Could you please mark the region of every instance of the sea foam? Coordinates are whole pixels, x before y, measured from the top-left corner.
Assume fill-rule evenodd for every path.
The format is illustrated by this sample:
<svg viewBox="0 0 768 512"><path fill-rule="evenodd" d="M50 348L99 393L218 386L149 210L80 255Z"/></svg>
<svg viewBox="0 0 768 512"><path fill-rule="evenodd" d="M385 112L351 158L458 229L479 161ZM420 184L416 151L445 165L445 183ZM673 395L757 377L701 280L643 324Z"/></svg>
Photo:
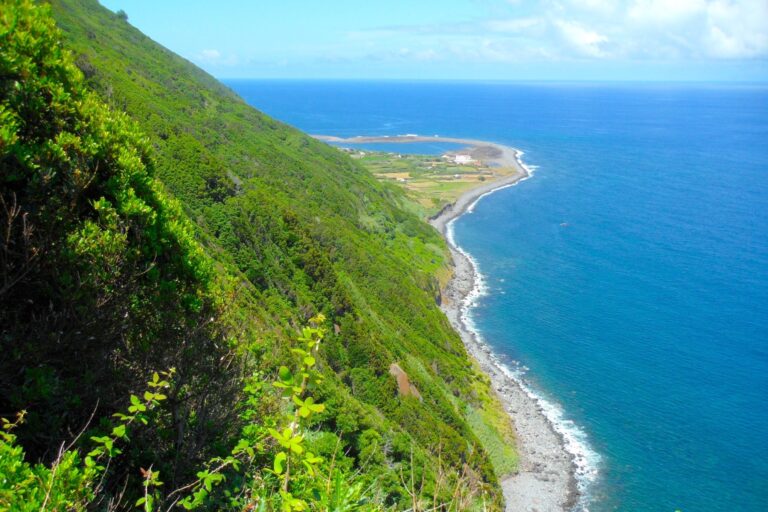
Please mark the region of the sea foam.
<svg viewBox="0 0 768 512"><path fill-rule="evenodd" d="M500 190L508 188L513 186L532 177L538 166L525 164L522 159L523 151L515 149L515 158L519 166L526 171L526 175L515 182L500 186L482 194L476 198L473 202L469 204L465 211L467 213L472 213L477 203L483 198ZM460 249L458 245L456 245L451 237L449 241L463 254L469 258L468 254L464 251ZM452 219L448 224L452 224L456 219ZM452 234L452 228L449 227L449 230Z"/></svg>
<svg viewBox="0 0 768 512"><path fill-rule="evenodd" d="M502 362L485 341L471 313L479 304L480 299L489 294L490 289L476 259L455 242L454 222L460 217L456 217L446 224L446 237L449 243L469 261L473 272L473 287L463 299L460 310L460 319L463 324L490 357L491 361L497 369L510 379L514 381L527 396L536 403L554 430L561 437L564 448L572 458L579 498L572 510L579 512L588 512L590 497L590 487L598 480L601 457L595 450L590 447L586 432L572 420L568 418L566 413L561 405L535 388L524 376L530 369L516 361ZM516 158L519 165L526 170L527 175L514 183L502 186L482 194L467 207L465 213L472 213L475 207L481 199L502 189L514 186L532 176L538 167L525 164L522 160L523 151L516 150Z"/></svg>

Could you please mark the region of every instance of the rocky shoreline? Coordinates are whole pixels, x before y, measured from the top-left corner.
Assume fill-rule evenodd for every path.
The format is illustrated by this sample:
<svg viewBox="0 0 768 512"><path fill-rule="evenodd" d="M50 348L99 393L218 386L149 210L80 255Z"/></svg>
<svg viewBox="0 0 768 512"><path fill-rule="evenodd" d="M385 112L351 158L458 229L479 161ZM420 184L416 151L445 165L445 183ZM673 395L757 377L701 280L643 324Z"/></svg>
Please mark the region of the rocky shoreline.
<svg viewBox="0 0 768 512"><path fill-rule="evenodd" d="M512 147L473 139L412 135L344 138L314 134L317 139L328 142L358 144L369 143L445 142L463 144L467 146L463 151L494 167L512 169L512 173L480 185L464 193L453 203L441 210L428 221L447 239L453 262L453 277L442 292L441 307L453 326L460 335L468 352L490 378L492 385L510 416L515 429L519 459L518 473L500 477L508 512L562 512L575 510L580 495L576 479L575 457L566 450L565 440L545 414L540 399L533 395L525 383L507 369L467 325L466 316L482 279L471 256L454 244L451 232L451 222L472 208L479 198L530 177L530 173L520 160L521 152Z"/></svg>
<svg viewBox="0 0 768 512"><path fill-rule="evenodd" d="M519 471L502 479L501 483L505 496L507 512L560 512L573 509L578 499L573 456L566 451L564 441L544 413L538 399L509 373L490 350L467 325L465 315L480 278L471 257L455 244L450 234L450 222L469 210L479 198L496 190L512 185L529 176L529 171L519 162L519 152L509 147L492 144L502 151L499 165L512 165L517 171L511 175L468 191L449 207L443 210L429 222L446 237L452 255L454 268L453 277L443 292L441 307L463 340L469 354L477 360L481 368L491 379L492 385L512 418L517 438L517 448L520 458Z"/></svg>

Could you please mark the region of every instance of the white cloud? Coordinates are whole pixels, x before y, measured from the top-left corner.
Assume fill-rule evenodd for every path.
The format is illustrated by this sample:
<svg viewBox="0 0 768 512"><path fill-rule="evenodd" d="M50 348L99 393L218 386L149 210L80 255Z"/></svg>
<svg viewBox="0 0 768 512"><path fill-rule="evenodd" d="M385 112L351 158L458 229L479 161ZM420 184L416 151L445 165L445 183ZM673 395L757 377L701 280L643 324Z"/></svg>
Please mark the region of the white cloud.
<svg viewBox="0 0 768 512"><path fill-rule="evenodd" d="M238 64L240 59L235 55L225 55L216 49L205 49L200 51L195 60L202 64L221 66L234 66Z"/></svg>
<svg viewBox="0 0 768 512"><path fill-rule="evenodd" d="M529 18L516 18L497 20L490 20L487 24L488 29L495 32L512 33L519 33L528 31L533 28L538 27L546 22L540 18L531 17Z"/></svg>
<svg viewBox="0 0 768 512"><path fill-rule="evenodd" d="M663 25L679 23L696 16L702 16L706 11L706 0L634 0L629 6L627 10L628 17L630 21L635 23Z"/></svg>
<svg viewBox="0 0 768 512"><path fill-rule="evenodd" d="M587 28L575 22L563 20L557 20L554 24L559 30L566 43L578 54L591 57L601 58L608 56L605 47L609 40L606 36L595 31Z"/></svg>
<svg viewBox="0 0 768 512"><path fill-rule="evenodd" d="M205 59L213 60L217 60L221 57L221 53L217 50L213 49L206 49L201 52L201 57Z"/></svg>
<svg viewBox="0 0 768 512"><path fill-rule="evenodd" d="M380 61L413 61L510 62L577 59L581 60L672 61L726 59L768 59L768 0L519 0L500 3L496 0L475 0L478 4L493 5L487 18L462 19L441 23L386 26L346 33L345 41L332 48L316 48L317 59L333 54L352 59L361 54ZM207 58L222 62L226 57L212 53Z"/></svg>
<svg viewBox="0 0 768 512"><path fill-rule="evenodd" d="M705 48L710 56L721 58L751 58L768 56L768 3L763 0L741 2L740 3L718 0L709 3L707 11L707 29L704 39Z"/></svg>
<svg viewBox="0 0 768 512"><path fill-rule="evenodd" d="M557 47L552 40L544 42L552 49L566 56L572 52L585 57L666 60L695 59L768 59L768 0L629 0L623 1L597 0L548 0L538 4L538 16L547 20L556 28L565 47Z"/></svg>
<svg viewBox="0 0 768 512"><path fill-rule="evenodd" d="M613 0L570 0L569 3L572 7L604 14L611 14L621 7L620 3Z"/></svg>

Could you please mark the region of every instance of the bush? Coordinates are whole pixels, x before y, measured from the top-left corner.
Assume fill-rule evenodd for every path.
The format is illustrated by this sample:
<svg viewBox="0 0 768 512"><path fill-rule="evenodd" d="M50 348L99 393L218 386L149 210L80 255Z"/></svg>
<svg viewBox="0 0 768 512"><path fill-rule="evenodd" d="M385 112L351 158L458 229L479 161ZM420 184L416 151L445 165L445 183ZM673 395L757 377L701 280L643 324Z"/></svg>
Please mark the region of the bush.
<svg viewBox="0 0 768 512"><path fill-rule="evenodd" d="M4 1L0 21L0 224L4 230L0 243L0 411L29 409L27 421L15 434L33 460L56 453L60 440L82 429L92 415L98 417L112 413L121 397L140 386L146 373L157 367L176 367L184 385L168 404L174 414L167 435L151 449L167 456L172 473L182 475L192 460L204 457L212 442L236 427L229 426L240 377L224 370L229 363L226 329L212 320L220 315L212 264L193 236L194 231L177 204L166 197L155 177L149 141L125 114L112 111L83 86L83 76L59 42L60 35L45 7L38 7L28 0ZM138 464L142 456L140 449L120 461L127 465Z"/></svg>

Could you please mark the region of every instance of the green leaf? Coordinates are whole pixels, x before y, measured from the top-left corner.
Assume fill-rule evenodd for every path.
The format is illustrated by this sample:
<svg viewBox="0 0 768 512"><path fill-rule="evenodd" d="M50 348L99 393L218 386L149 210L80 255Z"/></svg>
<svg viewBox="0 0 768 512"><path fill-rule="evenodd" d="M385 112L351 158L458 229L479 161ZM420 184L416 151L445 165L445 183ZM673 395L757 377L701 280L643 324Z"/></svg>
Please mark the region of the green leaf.
<svg viewBox="0 0 768 512"><path fill-rule="evenodd" d="M292 382L293 378L291 371L285 366L281 366L278 373L280 380L286 383L288 383Z"/></svg>
<svg viewBox="0 0 768 512"><path fill-rule="evenodd" d="M143 412L146 411L146 407L136 395L131 395L130 399L131 405L127 410L131 413Z"/></svg>
<svg viewBox="0 0 768 512"><path fill-rule="evenodd" d="M274 429L270 429L268 430L271 436L279 442L283 446L287 448L290 446L291 438L292 434L290 428L286 428L282 433L279 432Z"/></svg>
<svg viewBox="0 0 768 512"><path fill-rule="evenodd" d="M284 452L279 452L275 457L273 465L274 472L278 475L282 474L284 469L283 466L283 462L287 459L287 454Z"/></svg>
<svg viewBox="0 0 768 512"><path fill-rule="evenodd" d="M303 445L302 447L301 442L303 438L300 436L298 436L290 441L290 450L295 453L300 455L304 450Z"/></svg>
<svg viewBox="0 0 768 512"><path fill-rule="evenodd" d="M113 436L120 438L122 438L126 436L126 425L122 424L117 426L113 428L112 433Z"/></svg>

